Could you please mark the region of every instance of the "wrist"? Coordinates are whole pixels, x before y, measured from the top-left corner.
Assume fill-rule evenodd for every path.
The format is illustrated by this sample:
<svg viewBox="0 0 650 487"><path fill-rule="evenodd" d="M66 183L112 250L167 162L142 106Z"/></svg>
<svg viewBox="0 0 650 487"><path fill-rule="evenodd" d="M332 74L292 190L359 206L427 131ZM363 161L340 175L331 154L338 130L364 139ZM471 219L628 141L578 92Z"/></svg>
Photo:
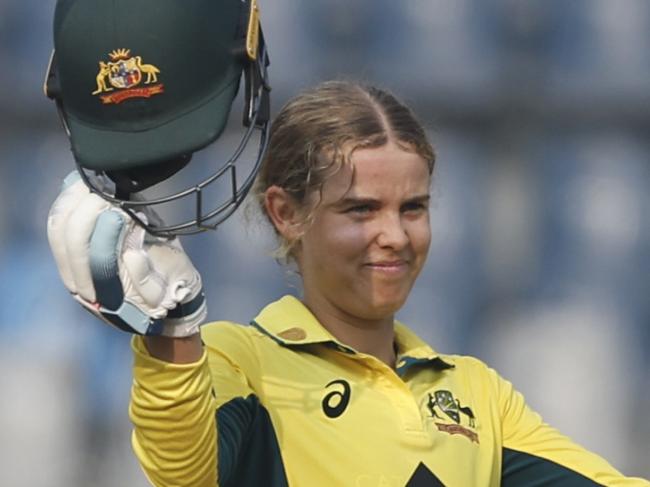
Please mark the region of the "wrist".
<svg viewBox="0 0 650 487"><path fill-rule="evenodd" d="M193 335L182 337L154 336L147 336L143 337L144 343L147 350L152 357L168 362L182 364L196 362L202 357L203 351L203 346L199 332Z"/></svg>
<svg viewBox="0 0 650 487"><path fill-rule="evenodd" d="M199 334L200 326L204 323L207 316L207 307L204 294L201 289L198 294L193 299L186 303L180 304L175 308L167 313L167 317L160 321L156 328L148 335L159 335L178 338Z"/></svg>

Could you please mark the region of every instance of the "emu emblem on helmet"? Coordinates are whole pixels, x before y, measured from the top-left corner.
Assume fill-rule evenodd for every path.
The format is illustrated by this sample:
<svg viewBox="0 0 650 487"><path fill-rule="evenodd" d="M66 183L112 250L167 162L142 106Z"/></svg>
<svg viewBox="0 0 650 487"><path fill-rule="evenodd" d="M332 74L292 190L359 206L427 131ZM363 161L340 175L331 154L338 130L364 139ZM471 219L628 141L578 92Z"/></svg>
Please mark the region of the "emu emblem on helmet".
<svg viewBox="0 0 650 487"><path fill-rule="evenodd" d="M91 93L99 96L103 104L117 104L129 98L147 98L164 92L164 86L157 83L160 70L152 64L143 64L141 56L130 56L130 49L117 49L108 54L112 61L107 62L99 61L99 72L96 77L97 89ZM143 74L147 74L143 84L151 86L138 87L143 80ZM110 93L103 96L102 93Z"/></svg>

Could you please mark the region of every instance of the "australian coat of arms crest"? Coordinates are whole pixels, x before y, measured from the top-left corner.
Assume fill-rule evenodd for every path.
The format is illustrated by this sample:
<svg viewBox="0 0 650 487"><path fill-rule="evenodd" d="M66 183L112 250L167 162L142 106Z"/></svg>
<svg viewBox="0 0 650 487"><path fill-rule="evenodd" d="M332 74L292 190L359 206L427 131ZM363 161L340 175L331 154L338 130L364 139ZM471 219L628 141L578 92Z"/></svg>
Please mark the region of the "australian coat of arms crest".
<svg viewBox="0 0 650 487"><path fill-rule="evenodd" d="M451 392L447 390L437 390L433 394L429 393L427 405L432 418L439 420L435 423L439 430L453 435L458 434L465 436L475 443L479 443L479 439L475 430L476 426L476 418L471 408L466 406L462 406L459 400L455 398ZM445 421L445 416L454 422L451 424ZM461 415L465 416L465 425L462 424L463 420Z"/></svg>
<svg viewBox="0 0 650 487"><path fill-rule="evenodd" d="M164 92L164 86L158 80L159 68L151 64L143 64L141 56L131 56L130 49L119 49L109 52L110 62L99 61L99 71L96 77L96 89L91 95L100 95L103 104L117 104L129 98L147 98ZM142 80L146 74L146 79Z"/></svg>

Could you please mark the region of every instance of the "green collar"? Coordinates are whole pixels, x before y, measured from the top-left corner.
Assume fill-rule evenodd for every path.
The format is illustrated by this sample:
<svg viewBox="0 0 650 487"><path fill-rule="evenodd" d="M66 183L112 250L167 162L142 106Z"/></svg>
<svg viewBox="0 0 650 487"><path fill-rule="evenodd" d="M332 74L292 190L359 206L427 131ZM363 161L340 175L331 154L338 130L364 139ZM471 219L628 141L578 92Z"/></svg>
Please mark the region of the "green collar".
<svg viewBox="0 0 650 487"><path fill-rule="evenodd" d="M294 296L286 295L279 300L267 305L251 323L261 331L283 346L300 346L320 343L336 348L340 351L351 354L357 354L356 350L340 342L324 328L306 306ZM397 346L397 371L401 376L411 365L430 363L441 369L451 368L454 366L442 360L436 352L413 332L400 322L395 321L395 339Z"/></svg>

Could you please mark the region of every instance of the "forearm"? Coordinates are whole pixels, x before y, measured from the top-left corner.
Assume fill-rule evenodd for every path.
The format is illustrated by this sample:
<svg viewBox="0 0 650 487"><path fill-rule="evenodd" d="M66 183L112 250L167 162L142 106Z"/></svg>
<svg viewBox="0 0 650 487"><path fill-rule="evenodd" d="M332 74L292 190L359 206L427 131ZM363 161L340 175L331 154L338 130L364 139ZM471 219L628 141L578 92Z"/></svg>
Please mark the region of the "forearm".
<svg viewBox="0 0 650 487"><path fill-rule="evenodd" d="M130 416L135 428L132 440L134 450L150 481L157 486L216 486L216 454L215 403L211 390L211 379L205 356L201 354L196 362L172 363L148 353L148 346L139 337L132 342L135 353L134 375L130 411ZM197 338L153 340L153 348L160 346L162 354L174 360L188 360L201 341Z"/></svg>

